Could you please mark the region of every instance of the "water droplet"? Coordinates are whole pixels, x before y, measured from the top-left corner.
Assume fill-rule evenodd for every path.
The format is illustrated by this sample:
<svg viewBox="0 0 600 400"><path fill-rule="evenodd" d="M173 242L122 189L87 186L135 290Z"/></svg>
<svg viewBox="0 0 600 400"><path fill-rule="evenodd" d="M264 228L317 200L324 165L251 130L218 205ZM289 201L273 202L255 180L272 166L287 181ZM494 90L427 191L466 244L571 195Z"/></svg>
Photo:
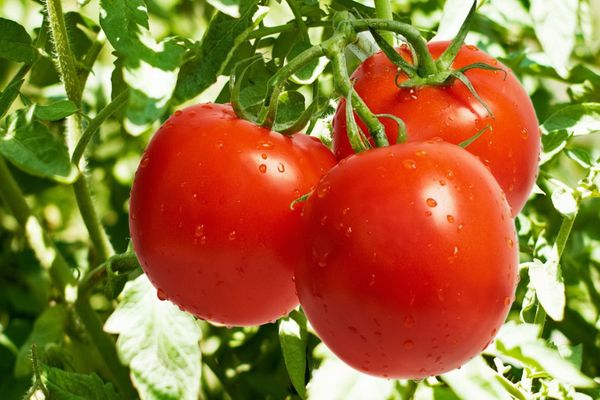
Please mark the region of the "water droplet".
<svg viewBox="0 0 600 400"><path fill-rule="evenodd" d="M346 237L350 237L352 233L352 229L351 227L347 227L345 231L345 233Z"/></svg>
<svg viewBox="0 0 600 400"><path fill-rule="evenodd" d="M191 117L197 116L195 115L197 114L196 111L192 111L194 110L190 111L189 110L188 115Z"/></svg>
<svg viewBox="0 0 600 400"><path fill-rule="evenodd" d="M176 110L174 114L175 116L179 116L182 115L182 111L180 110Z"/></svg>
<svg viewBox="0 0 600 400"><path fill-rule="evenodd" d="M375 282L375 274L373 273L370 278L369 285L370 287L374 286Z"/></svg>
<svg viewBox="0 0 600 400"><path fill-rule="evenodd" d="M419 157L425 157L429 154L427 152L423 150L420 150L416 152L415 155Z"/></svg>
<svg viewBox="0 0 600 400"><path fill-rule="evenodd" d="M470 50L473 51L478 51L478 48L476 46L472 45L468 44L470 45L466 45L465 47Z"/></svg>
<svg viewBox="0 0 600 400"><path fill-rule="evenodd" d="M446 173L446 177L451 180L454 176L454 172L452 170L448 170Z"/></svg>
<svg viewBox="0 0 600 400"><path fill-rule="evenodd" d="M426 201L426 204L430 207L436 207L438 203L437 202L436 200L432 198L428 198Z"/></svg>
<svg viewBox="0 0 600 400"><path fill-rule="evenodd" d="M229 233L228 238L231 242L232 241L236 239L236 231L234 230Z"/></svg>
<svg viewBox="0 0 600 400"><path fill-rule="evenodd" d="M493 337L496 335L497 331L497 330L495 327L493 330L492 328L491 335Z"/></svg>
<svg viewBox="0 0 600 400"><path fill-rule="evenodd" d="M429 211L425 211L425 215L428 216L428 217L432 215L432 212L428 210Z"/></svg>
<svg viewBox="0 0 600 400"><path fill-rule="evenodd" d="M457 232L458 230L459 232L464 228L464 224L460 223L457 228Z"/></svg>
<svg viewBox="0 0 600 400"><path fill-rule="evenodd" d="M267 169L267 166L264 164L260 164L258 168L260 173L266 173Z"/></svg>
<svg viewBox="0 0 600 400"><path fill-rule="evenodd" d="M455 219L453 215L448 214L447 217L447 221L450 223L454 223Z"/></svg>
<svg viewBox="0 0 600 400"><path fill-rule="evenodd" d="M509 306L511 304L511 300L510 297L505 297L504 300L504 304L505 306Z"/></svg>
<svg viewBox="0 0 600 400"><path fill-rule="evenodd" d="M453 261L454 260L458 257L459 249L457 246L454 246L452 252L448 258L449 261Z"/></svg>
<svg viewBox="0 0 600 400"><path fill-rule="evenodd" d="M410 315L406 315L403 321L403 324L405 328L411 328L414 326L415 322L414 318Z"/></svg>
<svg viewBox="0 0 600 400"><path fill-rule="evenodd" d="M328 184L324 184L320 186L319 187L317 191L317 196L318 198L322 198L325 197L330 189L330 185Z"/></svg>
<svg viewBox="0 0 600 400"><path fill-rule="evenodd" d="M141 161L140 164L140 168L144 168L148 166L150 159L148 156L144 156Z"/></svg>
<svg viewBox="0 0 600 400"><path fill-rule="evenodd" d="M445 296L442 288L439 288L437 292L437 296L439 301L442 302L445 300Z"/></svg>
<svg viewBox="0 0 600 400"><path fill-rule="evenodd" d="M528 137L528 133L527 129L522 129L520 135L522 139L527 139Z"/></svg>
<svg viewBox="0 0 600 400"><path fill-rule="evenodd" d="M514 247L514 243L512 239L508 238L507 239L507 244L509 248L513 248Z"/></svg>
<svg viewBox="0 0 600 400"><path fill-rule="evenodd" d="M272 148L273 146L274 145L270 142L261 142L263 143L259 143L258 148L261 149L265 149L267 150Z"/></svg>
<svg viewBox="0 0 600 400"><path fill-rule="evenodd" d="M157 296L159 300L163 301L167 299L167 295L166 294L161 288L157 289Z"/></svg>
<svg viewBox="0 0 600 400"><path fill-rule="evenodd" d="M326 222L328 218L328 215L327 217L326 215L322 217L320 221L321 225L321 226L325 226Z"/></svg>
<svg viewBox="0 0 600 400"><path fill-rule="evenodd" d="M194 231L194 236L200 238L198 237L202 237L204 234L204 225L202 224L198 225L197 225Z"/></svg>
<svg viewBox="0 0 600 400"><path fill-rule="evenodd" d="M349 213L350 209L351 208L344 208L344 210L342 212L343 215L347 215Z"/></svg>
<svg viewBox="0 0 600 400"><path fill-rule="evenodd" d="M445 186L446 185L446 181L442 179L442 180L439 181L439 183L441 186Z"/></svg>
<svg viewBox="0 0 600 400"><path fill-rule="evenodd" d="M403 161L403 164L404 168L409 169L416 169L416 165L415 161L410 159L407 159Z"/></svg>
<svg viewBox="0 0 600 400"><path fill-rule="evenodd" d="M266 160L267 158L267 154L266 153L262 153L261 156L262 159Z"/></svg>
<svg viewBox="0 0 600 400"><path fill-rule="evenodd" d="M414 347L414 343L413 341L409 339L410 340L405 340L403 343L403 348L407 350L412 349Z"/></svg>
<svg viewBox="0 0 600 400"><path fill-rule="evenodd" d="M313 261L317 263L318 266L322 268L326 267L328 261L329 253L328 251L322 252L318 251L315 247L312 250Z"/></svg>
<svg viewBox="0 0 600 400"><path fill-rule="evenodd" d="M285 166L281 163L279 163L277 167L278 172L282 173L285 172Z"/></svg>

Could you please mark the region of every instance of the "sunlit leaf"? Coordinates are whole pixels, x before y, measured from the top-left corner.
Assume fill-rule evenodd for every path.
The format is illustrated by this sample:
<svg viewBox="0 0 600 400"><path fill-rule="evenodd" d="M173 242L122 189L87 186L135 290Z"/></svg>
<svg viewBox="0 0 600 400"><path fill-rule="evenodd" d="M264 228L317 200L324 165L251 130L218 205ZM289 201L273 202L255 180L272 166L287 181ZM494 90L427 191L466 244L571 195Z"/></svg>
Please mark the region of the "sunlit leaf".
<svg viewBox="0 0 600 400"><path fill-rule="evenodd" d="M107 320L104 328L107 332L118 334L117 351L122 361L130 367L133 382L142 399L198 399L201 369L201 356L198 342L201 336L201 332L192 316L180 310L173 304L167 301L159 301L156 290L144 274L136 279L127 283L123 292L121 301L113 314Z"/></svg>

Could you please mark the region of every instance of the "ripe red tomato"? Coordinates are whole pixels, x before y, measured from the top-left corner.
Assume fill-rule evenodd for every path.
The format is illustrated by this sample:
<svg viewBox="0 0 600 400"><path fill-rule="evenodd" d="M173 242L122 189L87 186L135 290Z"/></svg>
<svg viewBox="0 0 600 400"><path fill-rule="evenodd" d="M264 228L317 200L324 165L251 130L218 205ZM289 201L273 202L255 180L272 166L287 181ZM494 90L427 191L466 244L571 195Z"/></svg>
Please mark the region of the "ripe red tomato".
<svg viewBox="0 0 600 400"><path fill-rule="evenodd" d="M428 86L415 89L399 89L394 82L397 69L381 51L365 60L353 74L356 91L375 114L392 114L401 118L406 124L409 141L420 141L439 136L449 142L457 144L471 137L488 125L492 128L467 147L468 151L477 156L489 168L504 191L514 216L522 209L534 184L538 169L538 160L540 149L540 136L537 118L530 98L509 69L482 51L473 46L462 46L452 66L456 69L475 63L482 63L501 68L507 72L472 69L465 73L480 96L492 111L495 118L490 117L486 110L461 82L457 80L449 86ZM341 159L353 153L347 137L345 115L345 101L341 101L334 118L333 148L337 158ZM398 129L395 120L381 117L391 144L395 143ZM428 46L435 59L448 47L448 42L435 42ZM408 52L405 48L401 53L405 58L410 59ZM367 132L365 126L357 119L362 129ZM405 75L398 80L406 80Z"/></svg>
<svg viewBox="0 0 600 400"><path fill-rule="evenodd" d="M274 320L292 310L298 303L293 282L293 264L297 262L303 247L297 233L301 226L300 209L290 209L290 202L308 192L335 163L335 157L318 139L299 134L287 137L238 118L229 105L203 104L177 111L154 135L141 161L132 187L130 209L130 228L134 247L144 270L158 291L159 297L171 301L200 318L228 325L256 325Z"/></svg>
<svg viewBox="0 0 600 400"><path fill-rule="evenodd" d="M296 284L301 305L313 327L326 345L349 365L365 373L394 378L419 378L443 373L458 367L482 351L493 338L505 319L514 295L517 281L518 251L514 226L505 197L495 179L476 158L458 146L439 141L409 143L371 150L347 158L325 175L304 207L306 256L296 269Z"/></svg>

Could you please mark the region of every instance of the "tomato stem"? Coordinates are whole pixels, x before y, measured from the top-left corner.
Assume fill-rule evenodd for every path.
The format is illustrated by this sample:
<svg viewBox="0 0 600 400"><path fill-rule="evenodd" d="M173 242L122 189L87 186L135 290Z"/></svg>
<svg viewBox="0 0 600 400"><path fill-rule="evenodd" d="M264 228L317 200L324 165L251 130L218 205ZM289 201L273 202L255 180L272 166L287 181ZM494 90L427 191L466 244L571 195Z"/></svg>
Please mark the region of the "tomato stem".
<svg viewBox="0 0 600 400"><path fill-rule="evenodd" d="M79 139L72 154L72 163L78 165L89 142L105 120L122 107L129 100L129 89L125 89L118 95L106 106L105 106L89 124Z"/></svg>
<svg viewBox="0 0 600 400"><path fill-rule="evenodd" d="M389 144L383 124L379 120L372 112L356 92L352 90L352 85L348 76L344 53L340 52L333 57L332 64L334 79L334 83L340 96L344 96L352 91L352 96L353 106L356 112L367 127L377 147L388 146Z"/></svg>
<svg viewBox="0 0 600 400"><path fill-rule="evenodd" d="M419 77L425 77L432 76L438 72L437 66L427 47L427 42L420 33L419 30L410 25L396 21L376 19L364 19L351 22L353 27L357 32L364 31L371 29L394 32L402 35L413 48L415 52L417 59L415 63L418 65L417 70Z"/></svg>
<svg viewBox="0 0 600 400"><path fill-rule="evenodd" d="M292 12L295 18L295 23L299 29L300 33L305 41L310 42L308 34L308 30L306 25L303 19L303 16L299 6L298 5L295 0L286 0L286 1Z"/></svg>
<svg viewBox="0 0 600 400"><path fill-rule="evenodd" d="M390 0L376 0L374 1L376 16L379 19L389 20L393 20L393 14ZM394 35L390 32L384 32L382 35L383 39L391 46L394 46Z"/></svg>
<svg viewBox="0 0 600 400"><path fill-rule="evenodd" d="M450 44L436 62L438 69L442 71L446 71L451 69L452 64L461 48L469 31L470 25L476 10L477 5L477 1L475 0L457 34Z"/></svg>

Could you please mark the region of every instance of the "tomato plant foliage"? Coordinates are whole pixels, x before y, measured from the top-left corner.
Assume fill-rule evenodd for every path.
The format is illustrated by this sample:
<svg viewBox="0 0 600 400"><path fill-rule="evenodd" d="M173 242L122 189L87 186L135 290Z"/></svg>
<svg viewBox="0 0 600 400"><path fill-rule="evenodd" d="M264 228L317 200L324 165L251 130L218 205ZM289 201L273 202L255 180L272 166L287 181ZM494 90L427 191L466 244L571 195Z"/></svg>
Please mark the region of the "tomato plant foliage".
<svg viewBox="0 0 600 400"><path fill-rule="evenodd" d="M375 1L331 0L117 0L45 1L0 0L0 399L75 399L296 399L594 399L600 397L600 229L600 141L600 8L596 1L482 0L473 15L470 0ZM462 60L476 53L493 67L510 68L509 75L486 67L464 71L475 91L456 78L450 86L397 88L428 66L415 32L434 42L449 43L466 19L471 23L456 69L481 60ZM390 56L383 25L411 41L403 60L418 59L396 78L400 57ZM346 153L395 140L405 134L408 143L370 150L336 163L325 145ZM436 136L456 144L474 138L464 151L449 144L418 142ZM385 151L412 158L417 170L393 157L372 161ZM450 164L462 193L437 173ZM515 226L493 176L504 190L516 216ZM420 267L398 274L400 258ZM204 116L200 103L223 112ZM431 165L416 158L419 151L429 153ZM442 57L443 49L430 44L433 58ZM381 249L375 269L371 265L374 248ZM461 123L448 132L449 117ZM294 284L306 312L298 307ZM415 178L420 167L431 172ZM399 103L387 101L401 92ZM462 236L455 232L463 218Z"/></svg>

